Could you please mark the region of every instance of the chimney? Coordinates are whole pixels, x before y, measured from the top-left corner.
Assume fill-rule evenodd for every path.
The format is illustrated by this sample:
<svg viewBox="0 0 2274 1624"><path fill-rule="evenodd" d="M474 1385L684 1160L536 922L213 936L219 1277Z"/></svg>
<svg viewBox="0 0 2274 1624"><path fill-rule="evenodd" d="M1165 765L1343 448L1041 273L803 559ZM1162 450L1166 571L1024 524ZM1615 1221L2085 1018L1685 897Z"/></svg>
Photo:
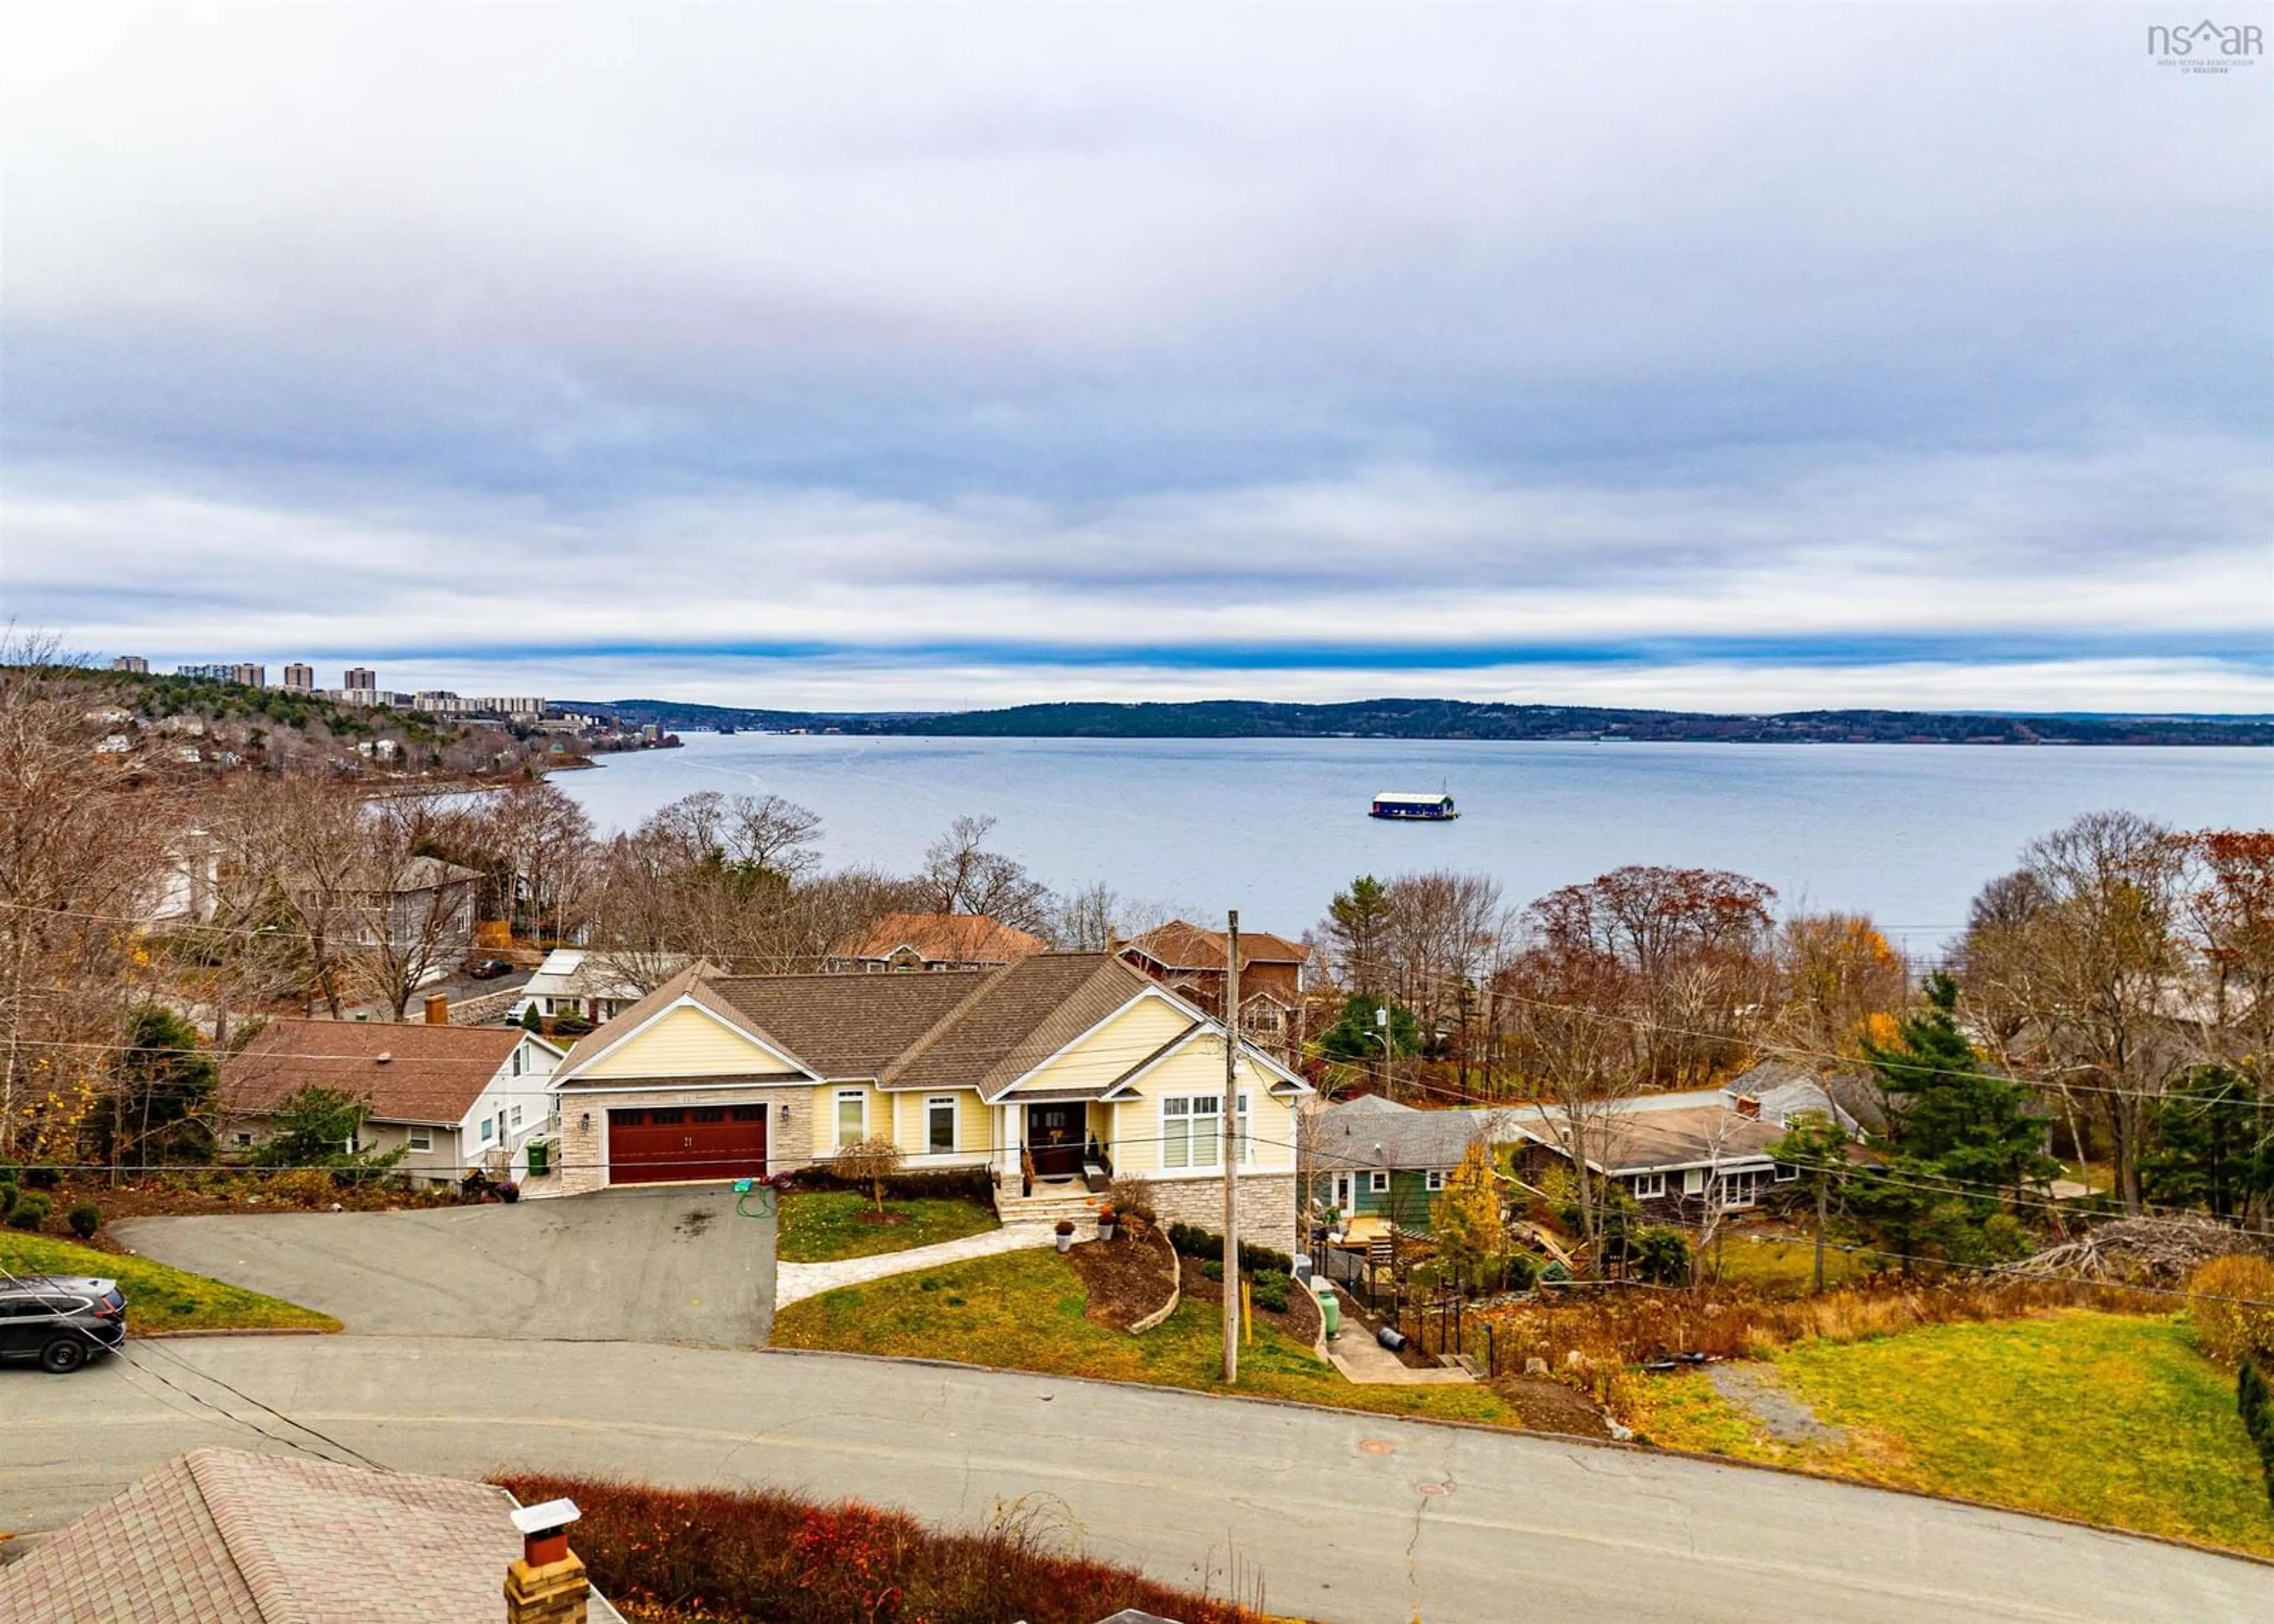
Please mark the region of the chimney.
<svg viewBox="0 0 2274 1624"><path fill-rule="evenodd" d="M445 1026L449 1024L449 1001L446 994L436 993L426 996L425 1002L425 1023L430 1025Z"/></svg>
<svg viewBox="0 0 2274 1624"><path fill-rule="evenodd" d="M563 1498L512 1512L511 1522L524 1537L524 1554L509 1564L504 1585L508 1624L586 1624L590 1587L584 1564L568 1546L567 1527L582 1515L573 1501Z"/></svg>
<svg viewBox="0 0 2274 1624"><path fill-rule="evenodd" d="M1740 1117L1751 1120L1758 1120L1761 1115L1761 1102L1758 1097L1747 1094L1736 1094L1734 1098L1735 1109Z"/></svg>

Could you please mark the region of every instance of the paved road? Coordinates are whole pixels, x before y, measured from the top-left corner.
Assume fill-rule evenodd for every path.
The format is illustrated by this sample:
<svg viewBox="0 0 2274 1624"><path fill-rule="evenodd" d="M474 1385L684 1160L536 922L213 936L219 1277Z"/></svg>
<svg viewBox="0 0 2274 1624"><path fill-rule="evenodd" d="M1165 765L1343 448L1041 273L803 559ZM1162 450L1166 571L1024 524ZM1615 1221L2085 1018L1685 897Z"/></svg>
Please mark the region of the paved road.
<svg viewBox="0 0 2274 1624"><path fill-rule="evenodd" d="M112 1362L67 1379L0 1371L0 1529L51 1526L198 1443L260 1441L152 1379L154 1373L271 1430L282 1425L211 1382L215 1377L396 1467L468 1476L510 1463L685 1483L766 1485L905 1505L928 1519L969 1522L1019 1495L1050 1496L1099 1554L1138 1562L1162 1579L1223 1583L1230 1560L1263 1578L1273 1609L1341 1624L1532 1620L1755 1624L1762 1618L1877 1624L2026 1620L2217 1624L2274 1616L2274 1569L2146 1542L1856 1487L1538 1438L1028 1376L784 1353L747 1354L620 1343L579 1344L352 1336L147 1342L131 1351L142 1370Z"/></svg>
<svg viewBox="0 0 2274 1624"><path fill-rule="evenodd" d="M324 1311L357 1333L560 1341L634 1341L744 1349L762 1346L772 1325L774 1284L774 1219L738 1216L734 1192L721 1188L606 1192L603 1196L384 1214L309 1214L152 1218L122 1222L112 1231L125 1246L162 1261Z"/></svg>

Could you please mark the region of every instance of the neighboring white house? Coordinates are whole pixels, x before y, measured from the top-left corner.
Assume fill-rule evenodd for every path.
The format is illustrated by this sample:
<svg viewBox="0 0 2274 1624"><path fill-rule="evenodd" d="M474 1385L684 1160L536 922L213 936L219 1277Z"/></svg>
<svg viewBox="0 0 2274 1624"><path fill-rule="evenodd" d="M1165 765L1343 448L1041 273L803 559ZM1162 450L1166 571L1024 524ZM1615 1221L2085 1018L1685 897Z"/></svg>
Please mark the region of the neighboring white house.
<svg viewBox="0 0 2274 1624"><path fill-rule="evenodd" d="M478 1169L493 1178L528 1177L531 1145L556 1138L549 1083L565 1051L520 1028L278 1019L223 1065L217 1099L223 1152L247 1153L270 1134L275 1110L288 1097L310 1086L342 1090L366 1102L370 1113L356 1149L407 1149L396 1170L424 1183L454 1183Z"/></svg>
<svg viewBox="0 0 2274 1624"><path fill-rule="evenodd" d="M644 997L645 989L628 974L626 967L606 954L584 949L558 948L549 952L537 972L521 989L521 996L509 1011L508 1019L518 1021L532 1008L541 1016L575 1015L597 1024L610 1020ZM687 967L685 955L658 955L643 958L639 968L654 979L666 979Z"/></svg>

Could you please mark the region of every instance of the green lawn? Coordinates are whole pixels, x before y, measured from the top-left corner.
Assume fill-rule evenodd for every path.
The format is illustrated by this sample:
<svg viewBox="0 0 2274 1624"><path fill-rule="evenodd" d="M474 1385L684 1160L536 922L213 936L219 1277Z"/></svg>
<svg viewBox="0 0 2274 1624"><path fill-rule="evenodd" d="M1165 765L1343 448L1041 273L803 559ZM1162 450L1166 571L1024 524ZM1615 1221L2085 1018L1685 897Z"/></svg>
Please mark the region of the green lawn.
<svg viewBox="0 0 2274 1624"><path fill-rule="evenodd" d="M1742 1231L1726 1236L1718 1248L1706 1249L1707 1276L1729 1284L1745 1284L1775 1296L1797 1295L1813 1289L1814 1242L1805 1237L1774 1237L1758 1239ZM1826 1251L1826 1285L1836 1289L1864 1272L1856 1257L1832 1244Z"/></svg>
<svg viewBox="0 0 2274 1624"><path fill-rule="evenodd" d="M990 1209L964 1199L926 1199L886 1201L885 1210L906 1222L880 1225L862 1221L861 1214L874 1208L868 1198L852 1191L814 1191L788 1192L780 1200L777 1258L783 1262L821 1262L867 1256L953 1240L1000 1227Z"/></svg>
<svg viewBox="0 0 2274 1624"><path fill-rule="evenodd" d="M1036 1248L837 1290L785 1307L774 1321L772 1341L777 1346L933 1357L1045 1372L1221 1392L1221 1316L1217 1306L1186 1299L1166 1322L1138 1336L1124 1335L1088 1320L1082 1281L1055 1251ZM1515 1410L1484 1388L1463 1386L1404 1387L1353 1386L1304 1349L1268 1327L1258 1327L1253 1342L1241 1350L1239 1392L1359 1410L1515 1425Z"/></svg>
<svg viewBox="0 0 2274 1624"><path fill-rule="evenodd" d="M1772 1440L1749 1412L1719 1397L1704 1372L1651 1380L1644 1435L1660 1445L1714 1452L2274 1555L2274 1519L2257 1460L2235 1410L2233 1379L2201 1356L2181 1321L2074 1312L2029 1320L1930 1327L1899 1335L1850 1343L1807 1342L1780 1353L1770 1364L1777 1379L1824 1423L1849 1434L1842 1443L1796 1446Z"/></svg>
<svg viewBox="0 0 2274 1624"><path fill-rule="evenodd" d="M0 1231L0 1268L11 1274L47 1274L101 1276L116 1280L127 1299L129 1333L179 1329L269 1329L305 1327L337 1332L341 1323L329 1316L252 1291L164 1266L147 1259L102 1252L69 1242L12 1231Z"/></svg>

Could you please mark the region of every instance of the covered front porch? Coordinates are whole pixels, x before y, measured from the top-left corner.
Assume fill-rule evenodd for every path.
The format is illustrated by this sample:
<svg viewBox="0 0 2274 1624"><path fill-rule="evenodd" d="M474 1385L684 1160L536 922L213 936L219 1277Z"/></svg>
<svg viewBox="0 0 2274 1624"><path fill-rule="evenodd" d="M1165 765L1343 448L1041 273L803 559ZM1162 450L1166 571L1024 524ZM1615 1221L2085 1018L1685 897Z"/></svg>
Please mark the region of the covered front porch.
<svg viewBox="0 0 2274 1624"><path fill-rule="evenodd" d="M1004 1151L998 1169L998 1195L1025 1199L1048 1194L1101 1194L1113 1176L1112 1148L1115 1109L1093 1098L1056 1096L1012 1099L998 1105L998 1142Z"/></svg>

